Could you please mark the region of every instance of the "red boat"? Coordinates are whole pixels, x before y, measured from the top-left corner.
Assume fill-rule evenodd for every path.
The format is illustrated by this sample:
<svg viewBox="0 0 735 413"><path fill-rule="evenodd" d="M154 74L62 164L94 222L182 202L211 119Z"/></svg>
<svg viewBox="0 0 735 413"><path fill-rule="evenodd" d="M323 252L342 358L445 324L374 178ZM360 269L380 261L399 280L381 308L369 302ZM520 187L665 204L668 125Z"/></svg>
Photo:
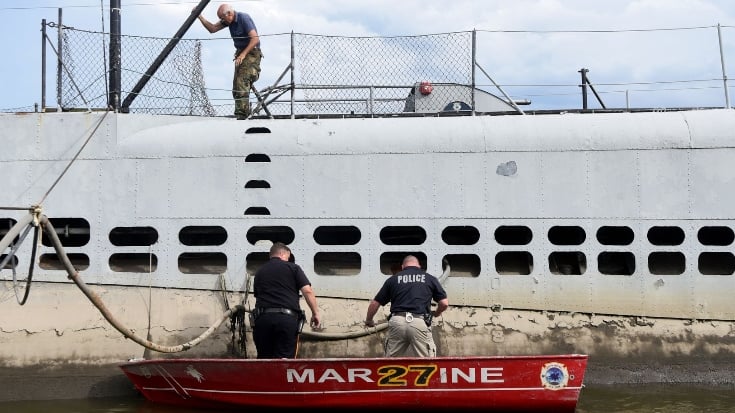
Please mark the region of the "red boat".
<svg viewBox="0 0 735 413"><path fill-rule="evenodd" d="M411 410L460 409L479 411L525 411L574 412L582 388L587 362L587 355L569 355L406 358L260 359L168 359L131 361L119 366L141 393L152 402L189 407L215 409L238 408L278 409L287 408L349 409L398 408Z"/></svg>

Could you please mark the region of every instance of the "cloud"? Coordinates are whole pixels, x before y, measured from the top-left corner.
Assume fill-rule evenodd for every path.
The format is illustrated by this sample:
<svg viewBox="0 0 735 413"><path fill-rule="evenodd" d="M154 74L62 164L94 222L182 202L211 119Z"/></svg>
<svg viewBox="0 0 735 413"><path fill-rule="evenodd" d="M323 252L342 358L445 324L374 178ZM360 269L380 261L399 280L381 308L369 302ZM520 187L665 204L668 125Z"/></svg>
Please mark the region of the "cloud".
<svg viewBox="0 0 735 413"><path fill-rule="evenodd" d="M636 106L706 106L723 104L722 73L716 24L720 23L727 72L731 77L735 69L735 3L729 0L622 0L613 2L578 0L518 0L514 1L360 0L341 1L313 0L230 1L236 9L252 14L262 38L264 57L259 89L273 84L290 64L290 32L337 36L403 36L477 30L477 63L513 97L531 99L535 108L561 108L580 105L580 68L588 68L589 76L611 106L625 106L627 97ZM57 21L57 11L52 8L16 10L10 7L27 3L18 0L2 2L0 17L11 23L0 28L0 37L14 40L4 45L6 55L13 56L0 67L0 76L5 80L0 87L0 109L32 106L40 97L40 20ZM197 2L182 1L175 5L131 1L123 2L122 27L125 34L167 37L175 33ZM211 35L196 21L185 37L202 39L205 80L211 98L227 102L230 98L233 46L226 30ZM63 13L64 23L85 30L101 30L102 21L109 25L108 9L101 13L98 1L78 0L78 4L89 7L67 7ZM48 55L47 102L51 107L55 101L54 58ZM386 65L397 55L390 45L382 64L375 57L367 61L373 66ZM494 93L491 80L478 70L476 82ZM211 2L203 14L213 21L218 2ZM40 0L33 5L48 7L59 5L58 1ZM374 74L393 75L386 67L368 73L367 79ZM691 28L687 30L642 31L642 29Z"/></svg>

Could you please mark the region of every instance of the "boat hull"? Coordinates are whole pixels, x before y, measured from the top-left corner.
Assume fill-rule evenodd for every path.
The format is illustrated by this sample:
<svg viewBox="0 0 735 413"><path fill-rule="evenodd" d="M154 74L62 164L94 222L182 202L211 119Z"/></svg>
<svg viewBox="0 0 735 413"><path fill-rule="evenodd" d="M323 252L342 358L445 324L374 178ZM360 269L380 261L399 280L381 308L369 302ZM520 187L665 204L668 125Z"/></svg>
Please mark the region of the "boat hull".
<svg viewBox="0 0 735 413"><path fill-rule="evenodd" d="M492 411L539 411L574 412L581 391L587 363L587 355L556 355L550 356L437 357L433 358L357 358L260 360L254 359L177 359L132 361L119 366L146 399L156 403L199 408L256 408L263 409L306 408L363 410L386 407L416 410L454 409Z"/></svg>

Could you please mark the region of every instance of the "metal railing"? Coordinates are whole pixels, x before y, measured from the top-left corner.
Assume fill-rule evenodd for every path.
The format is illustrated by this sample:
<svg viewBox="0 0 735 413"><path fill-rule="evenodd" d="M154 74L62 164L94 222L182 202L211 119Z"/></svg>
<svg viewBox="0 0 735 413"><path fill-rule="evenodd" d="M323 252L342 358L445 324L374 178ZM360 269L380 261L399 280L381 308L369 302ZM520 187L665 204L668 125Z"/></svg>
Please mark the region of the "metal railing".
<svg viewBox="0 0 735 413"><path fill-rule="evenodd" d="M692 99L697 92L706 97L707 105L693 101L692 107L712 106L714 89L724 90L724 107L730 108L729 89L722 32L723 25L680 29L684 31L717 29L721 76L702 79L622 82L595 77L600 81L593 85L586 76L588 69L574 69L583 74L582 82L552 84L513 82L497 83L477 61L481 59L502 70L503 56L478 57L477 43L491 36L509 36L509 31L472 31L415 36L373 37L346 37L293 33L265 36L270 50L285 49L290 51L284 70L270 85L253 91L252 98L255 115L292 116L319 114L372 115L400 114L407 111L408 100L420 81L430 81L435 85L461 85L472 91L466 103L475 111L476 91L488 89L521 114L520 102L530 103L538 99L542 104L550 96L560 103L582 98L582 110L589 109L585 91L590 87L602 109L612 107L631 109L630 98L632 92L641 97L652 92L682 92ZM136 100L129 108L129 112L205 116L223 116L231 114L234 107L229 89L207 87L202 62L203 39L178 39L172 47L171 39L120 35L122 54L120 82L122 95L130 94L162 49L169 47L170 52L155 73L148 77L144 87L136 93ZM42 25L44 66L47 43L57 58L57 110L106 109L110 103L108 80L110 73L106 52L109 42L109 33L82 30L43 20ZM568 32L519 32L510 34L532 36L567 36ZM44 70L41 110L47 110ZM611 105L602 102L617 99L622 93L626 97L623 104ZM47 27L58 30L56 47L47 32ZM629 31L610 31L607 35L630 34ZM543 89L546 94L531 93L531 88ZM261 76L259 85L269 81L268 76ZM232 41L228 38L207 41ZM548 91L563 89L562 93ZM563 109L565 102L556 108Z"/></svg>

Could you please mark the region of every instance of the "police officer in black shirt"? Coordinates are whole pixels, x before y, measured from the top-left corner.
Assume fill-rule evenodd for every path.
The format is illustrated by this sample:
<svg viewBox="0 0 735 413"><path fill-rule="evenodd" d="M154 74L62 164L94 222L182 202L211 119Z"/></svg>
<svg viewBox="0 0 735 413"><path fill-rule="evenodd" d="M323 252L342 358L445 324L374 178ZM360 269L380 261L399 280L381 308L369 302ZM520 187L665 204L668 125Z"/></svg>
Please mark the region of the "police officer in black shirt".
<svg viewBox="0 0 735 413"><path fill-rule="evenodd" d="M300 308L299 297L299 290L304 298L312 313L310 324L314 329L320 326L320 316L315 295L312 289L311 284L301 267L289 261L291 250L284 244L276 241L270 249L270 260L257 270L253 282L254 295L256 299L255 308L253 312L254 319L253 336L257 351L257 358L261 359L284 358L294 358L296 354L298 337L305 318L304 313Z"/></svg>
<svg viewBox="0 0 735 413"><path fill-rule="evenodd" d="M418 259L414 256L409 255L404 258L401 271L387 279L368 307L365 325L371 327L375 325L373 318L380 307L391 303L389 323L385 345L385 356L389 357L408 356L436 357L436 347L432 336L430 327L432 318L440 316L448 307L448 301L447 294L437 278L421 269ZM437 308L432 311L431 307L432 299L437 303Z"/></svg>

